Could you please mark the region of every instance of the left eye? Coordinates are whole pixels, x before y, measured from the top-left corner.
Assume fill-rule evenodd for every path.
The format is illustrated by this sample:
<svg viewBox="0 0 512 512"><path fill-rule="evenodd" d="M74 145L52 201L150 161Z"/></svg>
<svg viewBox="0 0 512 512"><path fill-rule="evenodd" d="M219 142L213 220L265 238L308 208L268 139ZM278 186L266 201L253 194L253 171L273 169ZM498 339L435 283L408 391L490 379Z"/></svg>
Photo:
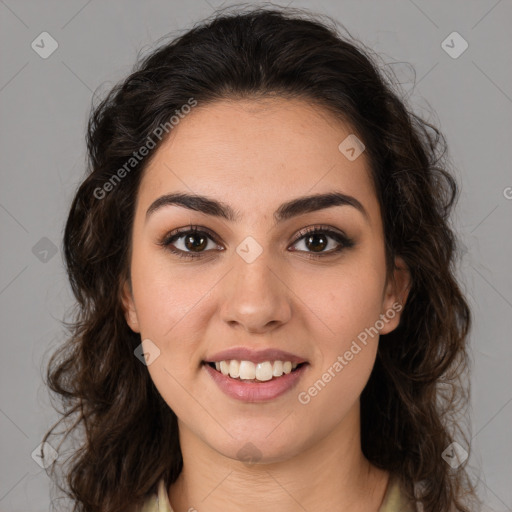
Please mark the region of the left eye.
<svg viewBox="0 0 512 512"><path fill-rule="evenodd" d="M297 249L306 252L312 251L313 253L326 252L333 252L332 250L337 248L342 241L339 239L339 234L326 231L314 230L300 237L293 245L302 245L306 249Z"/></svg>
<svg viewBox="0 0 512 512"><path fill-rule="evenodd" d="M355 243L343 234L328 228L320 227L307 228L299 232L299 236L295 239L294 246L300 242L301 242L306 249L306 250L299 249L300 252L306 252L309 257L319 257L326 256L341 252L343 249L352 247ZM330 247L330 250L325 250L329 245L329 239L334 240L335 242L334 247Z"/></svg>

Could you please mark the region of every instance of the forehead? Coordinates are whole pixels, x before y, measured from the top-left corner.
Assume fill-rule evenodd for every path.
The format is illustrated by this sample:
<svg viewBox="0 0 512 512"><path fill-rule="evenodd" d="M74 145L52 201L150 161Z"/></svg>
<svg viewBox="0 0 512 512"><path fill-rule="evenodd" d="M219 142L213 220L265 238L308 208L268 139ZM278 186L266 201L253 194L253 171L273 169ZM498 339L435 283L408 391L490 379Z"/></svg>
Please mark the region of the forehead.
<svg viewBox="0 0 512 512"><path fill-rule="evenodd" d="M354 196L360 200L372 216L378 214L378 207L364 151L356 160L350 160L338 149L341 142L354 135L351 128L326 110L298 99L275 98L262 100L224 100L196 106L175 125L169 136L157 149L143 175L137 203L145 208L159 195L177 191L206 195L221 199L246 216L272 212L286 199L335 190Z"/></svg>

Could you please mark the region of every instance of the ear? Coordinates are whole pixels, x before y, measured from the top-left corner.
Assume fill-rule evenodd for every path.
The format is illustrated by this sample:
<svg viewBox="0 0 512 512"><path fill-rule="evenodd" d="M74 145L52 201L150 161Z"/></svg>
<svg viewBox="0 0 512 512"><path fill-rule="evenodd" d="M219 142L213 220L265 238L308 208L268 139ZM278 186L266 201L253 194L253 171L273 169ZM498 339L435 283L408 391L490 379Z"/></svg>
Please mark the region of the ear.
<svg viewBox="0 0 512 512"><path fill-rule="evenodd" d="M135 332L140 333L140 329L131 287L130 279L126 279L123 285L122 292L122 306L124 313L126 321L130 328Z"/></svg>
<svg viewBox="0 0 512 512"><path fill-rule="evenodd" d="M380 330L380 334L386 334L392 331L399 325L401 314L404 308L411 286L411 278L409 269L401 257L395 257L395 268L392 277L387 284L385 289L381 314L381 318L385 326Z"/></svg>

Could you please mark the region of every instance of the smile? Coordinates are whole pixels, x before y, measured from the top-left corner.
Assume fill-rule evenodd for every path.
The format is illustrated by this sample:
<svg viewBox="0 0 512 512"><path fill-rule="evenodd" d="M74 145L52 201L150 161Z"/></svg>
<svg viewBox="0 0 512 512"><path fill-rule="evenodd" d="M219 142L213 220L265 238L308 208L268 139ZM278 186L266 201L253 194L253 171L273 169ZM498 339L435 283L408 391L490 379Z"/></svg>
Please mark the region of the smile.
<svg viewBox="0 0 512 512"><path fill-rule="evenodd" d="M223 374L232 378L247 381L268 381L274 378L280 377L284 374L289 374L298 367L298 364L290 361L283 361L279 360L273 361L266 361L255 364L252 361L231 359L208 364Z"/></svg>
<svg viewBox="0 0 512 512"><path fill-rule="evenodd" d="M293 363L289 361L265 361L256 364L250 361L242 360L225 360L216 362L204 362L203 367L220 389L227 395L236 399L251 402L260 402L274 399L295 387L309 365L308 363Z"/></svg>

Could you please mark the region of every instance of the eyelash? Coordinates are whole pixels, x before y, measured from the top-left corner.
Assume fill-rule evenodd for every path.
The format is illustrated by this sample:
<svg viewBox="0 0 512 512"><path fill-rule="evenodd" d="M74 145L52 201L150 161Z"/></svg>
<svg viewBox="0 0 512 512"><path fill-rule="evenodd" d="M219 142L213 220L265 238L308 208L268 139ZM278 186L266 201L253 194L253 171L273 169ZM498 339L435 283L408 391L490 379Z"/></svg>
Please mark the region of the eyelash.
<svg viewBox="0 0 512 512"><path fill-rule="evenodd" d="M320 233L332 238L340 244L337 248L326 252L318 253L314 253L306 251L296 251L299 252L305 252L309 258L315 259L324 257L339 253L343 250L353 247L355 245L354 241L341 233L324 226L312 226L299 231L297 236L292 243L292 246L307 236ZM199 226L194 225L176 230L168 234L159 244L180 258L191 259L202 257L204 252L200 253L185 252L179 249L173 248L172 243L186 235L193 234L202 234L206 235L216 243L219 244L212 232L206 228Z"/></svg>

